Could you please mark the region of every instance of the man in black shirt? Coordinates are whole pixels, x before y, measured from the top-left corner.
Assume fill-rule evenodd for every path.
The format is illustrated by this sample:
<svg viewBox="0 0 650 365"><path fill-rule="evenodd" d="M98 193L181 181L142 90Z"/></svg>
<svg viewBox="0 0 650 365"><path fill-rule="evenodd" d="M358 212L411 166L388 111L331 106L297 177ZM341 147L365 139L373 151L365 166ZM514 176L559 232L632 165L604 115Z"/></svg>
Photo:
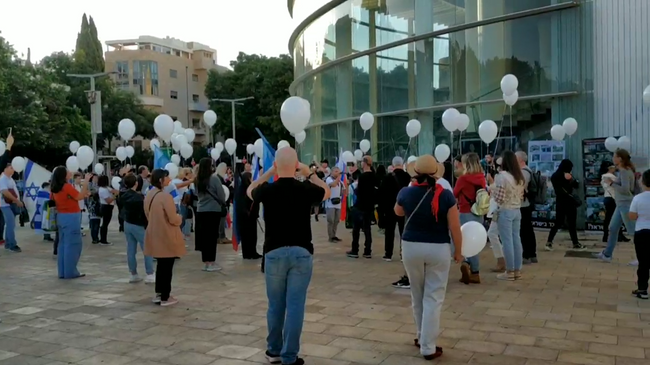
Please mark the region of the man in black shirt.
<svg viewBox="0 0 650 365"><path fill-rule="evenodd" d="M394 212L394 207L396 203L397 196L401 189L408 186L411 180L411 176L403 169L403 159L398 156L393 158L392 163L394 171L386 176L381 183L379 190L379 211L383 212L385 235L385 254L383 258L386 261L391 261L394 249L395 231L396 223L398 227L400 236L403 234L405 220L403 216L399 218Z"/></svg>
<svg viewBox="0 0 650 365"><path fill-rule="evenodd" d="M305 307L306 296L312 273L313 263L312 259L313 251L310 210L312 206L330 198L330 191L324 181L319 178L306 165L298 163L297 154L293 148L285 147L276 152L274 166L265 173L248 188L247 193L250 198L264 207L265 233L264 251L265 257L265 276L268 301L267 322L268 332L266 357L270 363L281 363L285 365L304 365L304 360L298 357ZM295 179L297 169L301 175L307 177L307 181L301 182ZM278 179L271 184L268 180L277 175Z"/></svg>
<svg viewBox="0 0 650 365"><path fill-rule="evenodd" d="M351 250L347 252L347 257L355 258L359 258L359 247L360 231L363 230L365 239L363 258L371 258L372 248L371 222L373 218L375 209L375 198L377 194L375 173L371 170L372 164L372 158L369 156L364 156L362 160L362 172L359 176L354 187L354 192L356 199L352 209L353 219L352 245Z"/></svg>

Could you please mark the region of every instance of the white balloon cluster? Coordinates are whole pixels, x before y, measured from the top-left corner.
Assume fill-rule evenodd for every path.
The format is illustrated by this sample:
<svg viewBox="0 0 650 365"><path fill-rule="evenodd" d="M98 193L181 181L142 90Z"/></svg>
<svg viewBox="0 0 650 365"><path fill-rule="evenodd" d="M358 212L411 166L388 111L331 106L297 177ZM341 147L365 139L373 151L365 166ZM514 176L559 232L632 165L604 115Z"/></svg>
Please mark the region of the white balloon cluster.
<svg viewBox="0 0 650 365"><path fill-rule="evenodd" d="M624 149L628 151L630 151L631 145L631 141L629 137L625 136L622 136L617 139L614 137L608 137L605 141L605 146L608 151L612 152L616 152L616 150L620 149Z"/></svg>
<svg viewBox="0 0 650 365"><path fill-rule="evenodd" d="M72 141L69 145L69 149L73 154L73 156L68 157L66 161L66 168L70 171L76 172L80 169L86 169L93 162L94 158L94 153L92 149L88 146L81 146L78 141ZM0 148L3 150L5 148Z"/></svg>
<svg viewBox="0 0 650 365"><path fill-rule="evenodd" d="M161 113L154 121L154 130L158 137L164 141L171 144L174 151L178 153L185 159L191 158L193 154L193 148L191 144L196 137L194 130L190 128L185 129L180 121L175 121L169 116ZM213 111L209 110L204 113L204 120L210 127L216 123L216 115ZM152 139L149 144L158 148L160 147L160 141L157 139ZM122 161L121 155L116 156Z"/></svg>
<svg viewBox="0 0 650 365"><path fill-rule="evenodd" d="M565 119L562 125L558 124L552 126L550 133L553 140L559 141L563 140L566 135L570 136L577 132L578 126L576 119L570 117L570 118Z"/></svg>
<svg viewBox="0 0 650 365"><path fill-rule="evenodd" d="M461 113L455 108L449 108L444 111L442 117L442 123L446 130L452 133L457 130L461 132L465 131L468 127L470 122L469 116L467 114Z"/></svg>
<svg viewBox="0 0 650 365"><path fill-rule="evenodd" d="M512 107L517 101L519 96L518 91L518 81L517 77L511 74L506 74L502 79L500 85L501 89L503 93L503 99L507 105Z"/></svg>

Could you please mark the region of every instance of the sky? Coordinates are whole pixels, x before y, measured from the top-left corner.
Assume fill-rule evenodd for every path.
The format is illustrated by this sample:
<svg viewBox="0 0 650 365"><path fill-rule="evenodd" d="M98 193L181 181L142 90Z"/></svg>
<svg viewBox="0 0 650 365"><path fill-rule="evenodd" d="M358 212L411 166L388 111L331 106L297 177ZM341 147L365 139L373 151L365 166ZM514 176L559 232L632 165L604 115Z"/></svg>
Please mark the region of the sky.
<svg viewBox="0 0 650 365"><path fill-rule="evenodd" d="M31 47L31 60L35 62L54 52L63 51L70 52L74 49L83 13L93 16L98 29L99 37L106 51L105 40L134 39L144 34L161 38L168 36L185 41L196 41L217 49L217 64L229 67L240 51L271 56L288 53L288 39L298 23L289 16L286 0L221 0L163 1L144 0L127 2L75 0L24 0L3 2L0 18L0 34L21 54L27 55L27 49Z"/></svg>

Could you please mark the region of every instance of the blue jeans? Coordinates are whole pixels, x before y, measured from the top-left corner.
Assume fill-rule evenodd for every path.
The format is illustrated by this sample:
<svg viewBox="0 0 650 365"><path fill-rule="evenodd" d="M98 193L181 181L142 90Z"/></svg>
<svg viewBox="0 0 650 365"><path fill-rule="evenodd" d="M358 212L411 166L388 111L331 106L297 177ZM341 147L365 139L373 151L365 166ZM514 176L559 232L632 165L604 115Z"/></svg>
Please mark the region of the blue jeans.
<svg viewBox="0 0 650 365"><path fill-rule="evenodd" d="M267 346L269 353L276 355L280 355L284 364L291 364L296 362L300 346L300 340L303 324L307 291L311 279L313 266L313 257L305 248L293 246L274 249L265 255L265 276L268 301L267 322L268 331Z"/></svg>
<svg viewBox="0 0 650 365"><path fill-rule="evenodd" d="M473 221L483 224L483 216L477 216L472 213L460 213L460 221L461 225L468 222ZM480 266L479 258L480 254L470 257L466 257L465 260L470 266L471 273L478 273Z"/></svg>
<svg viewBox="0 0 650 365"><path fill-rule="evenodd" d="M521 214L520 209L499 209L498 212L497 224L499 233L501 240L506 267L507 271L521 270L523 257L523 249L520 236Z"/></svg>
<svg viewBox="0 0 650 365"><path fill-rule="evenodd" d="M57 232L59 236L57 260L58 260L58 277L64 279L72 279L80 276L77 266L82 250L82 240L80 223L81 219L81 213L57 213Z"/></svg>
<svg viewBox="0 0 650 365"><path fill-rule="evenodd" d="M630 203L617 203L616 207L611 219L609 226L609 234L606 248L603 250L603 254L607 257L612 257L615 248L618 240L619 231L624 223L628 234L633 234L635 231L635 221L630 220L629 217Z"/></svg>
<svg viewBox="0 0 650 365"><path fill-rule="evenodd" d="M189 236L190 234L190 225L186 223L186 221L188 214L188 207L184 205L180 205L179 214L180 214L182 218L182 222L180 227L182 232L184 236Z"/></svg>
<svg viewBox="0 0 650 365"><path fill-rule="evenodd" d="M5 224L5 249L11 249L17 246L17 242L15 234L15 215L13 211L10 206L5 206L0 208L2 212L3 219Z"/></svg>
<svg viewBox="0 0 650 365"><path fill-rule="evenodd" d="M136 225L124 221L124 232L127 243L127 261L129 270L132 275L137 275L137 262L136 257L138 245L139 244L142 251L144 252L145 227ZM145 269L148 276L154 274L153 261L153 257L144 255Z"/></svg>

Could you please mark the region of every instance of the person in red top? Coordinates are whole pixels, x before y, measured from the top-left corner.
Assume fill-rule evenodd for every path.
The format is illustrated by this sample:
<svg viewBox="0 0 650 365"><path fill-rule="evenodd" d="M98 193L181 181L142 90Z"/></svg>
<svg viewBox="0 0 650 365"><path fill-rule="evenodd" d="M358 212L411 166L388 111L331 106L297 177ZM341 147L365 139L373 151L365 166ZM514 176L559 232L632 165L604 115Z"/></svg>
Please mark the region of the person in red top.
<svg viewBox="0 0 650 365"><path fill-rule="evenodd" d="M486 179L481 165L479 156L475 153L468 153L462 156L463 174L459 176L454 187L454 195L458 203L461 225L471 221L483 223L483 216L477 216L471 212L471 208L476 200L476 194L478 190L486 188ZM479 255L471 257L466 257L460 268L462 275L460 281L466 284L475 283L480 283L479 266Z"/></svg>
<svg viewBox="0 0 650 365"><path fill-rule="evenodd" d="M72 177L72 172L67 171L66 167L60 165L54 169L51 180L51 195L56 205L57 213L57 229L59 237L58 256L58 275L60 279L72 279L86 276L78 271L77 266L82 250L81 221L81 210L78 202L88 196L88 183L93 175L87 173L81 185L81 191L77 191L75 187L69 182Z"/></svg>

